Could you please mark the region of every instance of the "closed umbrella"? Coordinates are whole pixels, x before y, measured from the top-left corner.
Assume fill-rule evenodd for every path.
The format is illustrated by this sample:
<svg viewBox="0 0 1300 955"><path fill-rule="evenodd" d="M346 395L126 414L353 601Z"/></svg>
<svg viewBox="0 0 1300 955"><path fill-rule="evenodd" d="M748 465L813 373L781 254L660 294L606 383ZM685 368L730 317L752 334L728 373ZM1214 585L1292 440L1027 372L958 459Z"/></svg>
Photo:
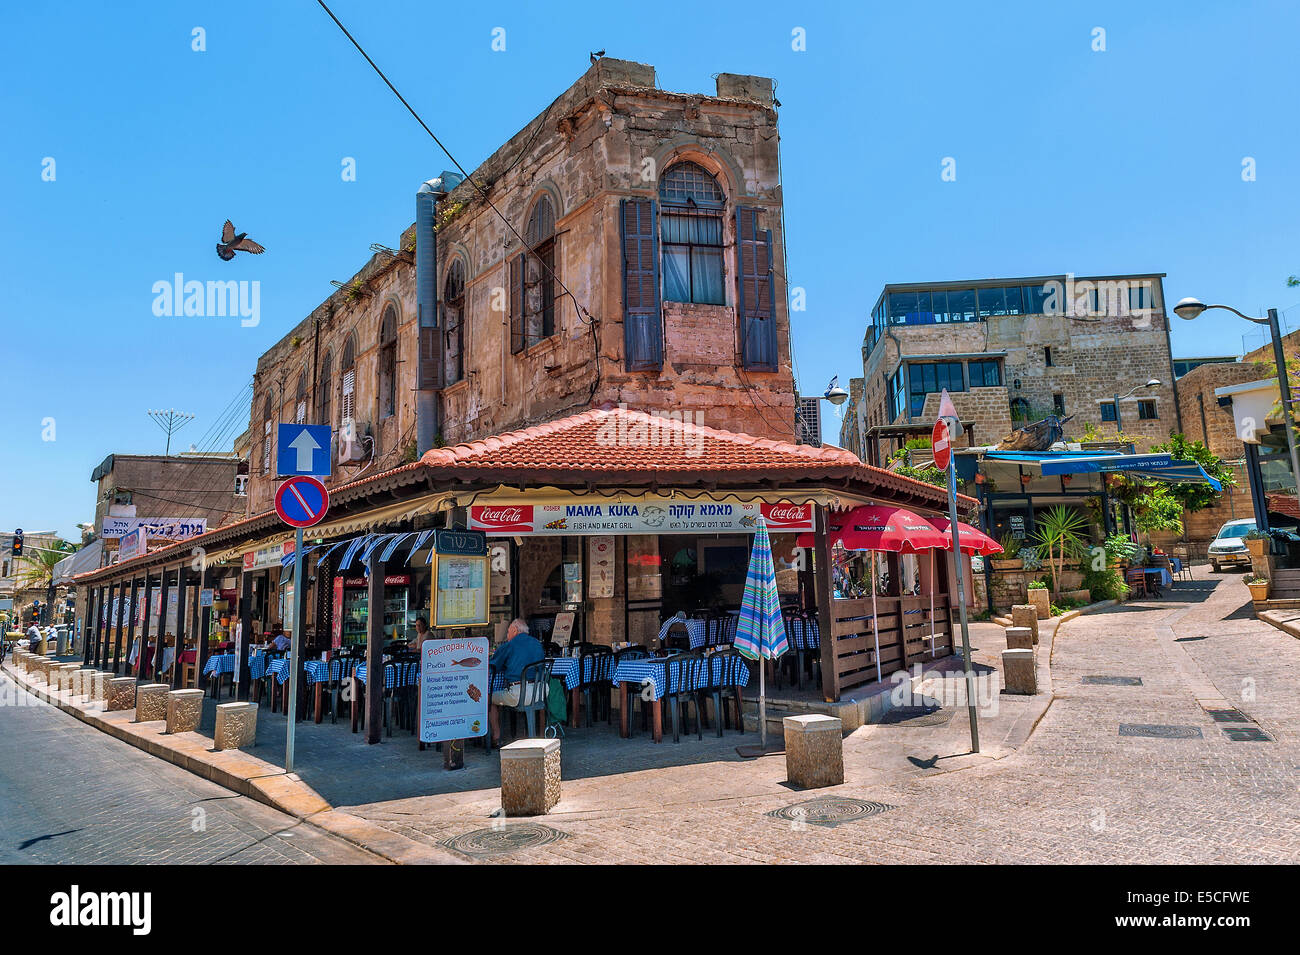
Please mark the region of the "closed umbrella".
<svg viewBox="0 0 1300 955"><path fill-rule="evenodd" d="M751 550L751 554L734 641L735 648L745 657L759 662L760 692L759 718L761 746L766 749L765 670L763 661L777 658L789 649L782 616L769 537L764 519L759 516Z"/></svg>

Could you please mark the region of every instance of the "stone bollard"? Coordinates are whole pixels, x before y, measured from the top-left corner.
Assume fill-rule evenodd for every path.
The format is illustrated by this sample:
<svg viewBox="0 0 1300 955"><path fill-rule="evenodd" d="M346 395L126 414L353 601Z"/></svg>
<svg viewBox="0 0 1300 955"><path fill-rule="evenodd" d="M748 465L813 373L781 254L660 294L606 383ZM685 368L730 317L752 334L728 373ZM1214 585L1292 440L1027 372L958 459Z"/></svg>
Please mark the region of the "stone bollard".
<svg viewBox="0 0 1300 955"><path fill-rule="evenodd" d="M842 745L842 722L839 718L817 714L784 717L783 726L785 741L787 781L801 788L818 788L842 784L844 780L844 771Z"/></svg>
<svg viewBox="0 0 1300 955"><path fill-rule="evenodd" d="M15 648L11 657L15 667L21 671L26 673L27 667L27 651Z"/></svg>
<svg viewBox="0 0 1300 955"><path fill-rule="evenodd" d="M74 695L81 696L84 698L89 698L93 690L92 679L95 672L95 668L87 666L82 666L74 675Z"/></svg>
<svg viewBox="0 0 1300 955"><path fill-rule="evenodd" d="M90 691L89 700L94 701L107 700L108 696L108 688L111 675L105 672L95 669L88 679L90 680Z"/></svg>
<svg viewBox="0 0 1300 955"><path fill-rule="evenodd" d="M146 722L166 719L167 710L167 701L170 690L170 684L155 683L139 685L136 690L135 709L136 713L135 722Z"/></svg>
<svg viewBox="0 0 1300 955"><path fill-rule="evenodd" d="M1028 603L1035 607L1039 619L1048 619L1050 616L1050 594L1046 588L1035 588L1027 590Z"/></svg>
<svg viewBox="0 0 1300 955"><path fill-rule="evenodd" d="M54 686L57 691L71 690L72 680L72 673L79 668L76 664L56 664L53 670Z"/></svg>
<svg viewBox="0 0 1300 955"><path fill-rule="evenodd" d="M37 679L42 682L49 683L51 663L47 658L37 655L35 662L34 660L35 667L34 674Z"/></svg>
<svg viewBox="0 0 1300 955"><path fill-rule="evenodd" d="M166 734L196 731L200 724L205 693L198 689L171 690L167 695L166 710Z"/></svg>
<svg viewBox="0 0 1300 955"><path fill-rule="evenodd" d="M1032 642L1036 646L1039 642L1038 612L1034 604L1025 604L1023 605L1016 605L1011 608L1012 620L1012 625L1016 627L1028 627L1032 632Z"/></svg>
<svg viewBox="0 0 1300 955"><path fill-rule="evenodd" d="M1032 631L1027 627L1013 626L1005 629L1006 649L1033 649L1033 640Z"/></svg>
<svg viewBox="0 0 1300 955"><path fill-rule="evenodd" d="M216 710L216 725L214 737L214 750L240 749L255 745L255 740L258 704L247 702L231 702L217 705Z"/></svg>
<svg viewBox="0 0 1300 955"><path fill-rule="evenodd" d="M561 748L559 739L525 739L503 746L500 751L502 807L506 816L534 816L547 814L560 799L561 773Z"/></svg>
<svg viewBox="0 0 1300 955"><path fill-rule="evenodd" d="M133 709L135 705L136 688L137 684L134 678L126 677L110 677L108 678L107 701L107 711L116 711Z"/></svg>
<svg viewBox="0 0 1300 955"><path fill-rule="evenodd" d="M1037 693L1035 650L1029 649L1009 649L1002 652L1002 662L1005 685L1005 691L1010 694L1033 695Z"/></svg>

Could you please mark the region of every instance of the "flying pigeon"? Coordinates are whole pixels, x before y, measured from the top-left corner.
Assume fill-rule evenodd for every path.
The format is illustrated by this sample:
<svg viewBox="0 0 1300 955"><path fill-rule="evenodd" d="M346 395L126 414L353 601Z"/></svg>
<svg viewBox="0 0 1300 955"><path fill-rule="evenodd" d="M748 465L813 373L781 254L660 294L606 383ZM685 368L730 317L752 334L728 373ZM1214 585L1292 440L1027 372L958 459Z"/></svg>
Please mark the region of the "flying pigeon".
<svg viewBox="0 0 1300 955"><path fill-rule="evenodd" d="M222 232L222 241L216 245L217 256L226 261L234 259L236 251L244 251L259 255L265 251L261 245L248 238L246 233L236 234L235 229L230 220L226 220Z"/></svg>

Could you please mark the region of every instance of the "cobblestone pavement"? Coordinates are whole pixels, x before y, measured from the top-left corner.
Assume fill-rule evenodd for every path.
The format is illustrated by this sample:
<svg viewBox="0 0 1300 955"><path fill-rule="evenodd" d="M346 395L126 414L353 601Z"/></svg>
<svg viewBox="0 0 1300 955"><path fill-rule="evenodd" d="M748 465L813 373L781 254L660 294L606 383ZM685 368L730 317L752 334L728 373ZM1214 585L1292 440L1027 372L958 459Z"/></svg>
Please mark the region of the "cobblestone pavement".
<svg viewBox="0 0 1300 955"><path fill-rule="evenodd" d="M4 822L0 843L0 863L40 863L297 864L330 863L373 864L384 860L259 803L236 794L108 736L18 689L7 675L0 675L0 817Z"/></svg>
<svg viewBox="0 0 1300 955"><path fill-rule="evenodd" d="M847 785L809 794L785 789L782 758L658 767L603 779L623 794L613 801L595 796L597 780L567 781L559 811L541 820L493 822L491 792L450 802L446 796L380 802L349 808L411 838L435 842L477 834L470 857L491 862L925 862L1244 863L1300 861L1300 806L1296 768L1300 761L1300 641L1252 618L1247 590L1236 576L1219 577L1198 566L1195 581L1179 583L1164 601L1139 601L1062 624L1051 654L1054 700L1029 739L1013 751L969 755L964 707L941 727L864 726L846 740ZM785 806L826 797L851 798L888 808L845 817L834 826L792 822L769 814ZM1233 741L1209 711L1236 707L1274 741ZM1119 735L1122 724L1180 727L1192 739ZM1084 683L1088 677L1139 677L1142 685ZM974 634L982 656L990 660L991 627ZM1030 704L1006 699L1002 710Z"/></svg>

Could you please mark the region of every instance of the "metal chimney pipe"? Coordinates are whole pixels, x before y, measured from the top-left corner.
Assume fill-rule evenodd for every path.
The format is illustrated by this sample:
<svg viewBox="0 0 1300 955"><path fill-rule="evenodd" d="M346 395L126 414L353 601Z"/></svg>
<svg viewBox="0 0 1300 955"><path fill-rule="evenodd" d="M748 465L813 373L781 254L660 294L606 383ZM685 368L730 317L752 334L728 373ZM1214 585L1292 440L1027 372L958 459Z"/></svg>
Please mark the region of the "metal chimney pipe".
<svg viewBox="0 0 1300 955"><path fill-rule="evenodd" d="M441 354L438 315L436 209L436 200L445 194L441 179L432 179L422 185L416 194L415 255L418 325L417 383L417 452L420 456L432 448L440 430L438 398L442 382Z"/></svg>

